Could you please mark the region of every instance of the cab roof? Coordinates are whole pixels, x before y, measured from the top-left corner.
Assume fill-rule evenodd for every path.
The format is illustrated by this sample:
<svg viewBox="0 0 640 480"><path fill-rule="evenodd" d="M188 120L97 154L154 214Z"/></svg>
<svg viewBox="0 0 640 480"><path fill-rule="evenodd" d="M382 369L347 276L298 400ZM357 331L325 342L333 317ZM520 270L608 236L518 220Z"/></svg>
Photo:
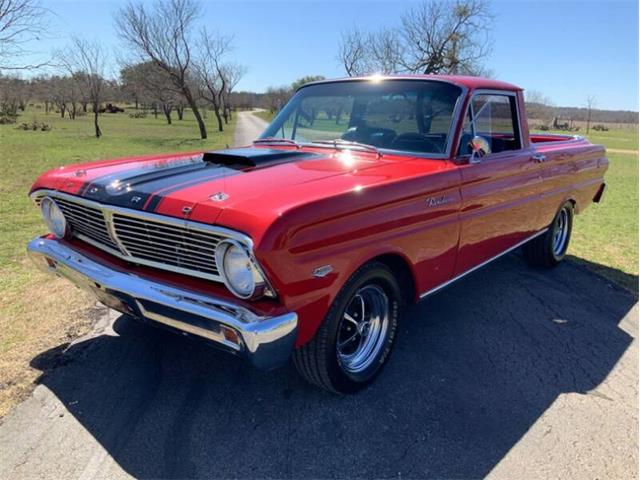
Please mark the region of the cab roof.
<svg viewBox="0 0 640 480"><path fill-rule="evenodd" d="M483 89L517 91L521 91L522 88L509 83L497 80L480 77L459 75L412 74L399 74L395 75L379 75L355 77L349 77L337 79L323 80L306 84L303 86L324 83L339 82L344 81L369 80L382 81L386 79L405 80L433 80L451 83L465 88L470 90Z"/></svg>

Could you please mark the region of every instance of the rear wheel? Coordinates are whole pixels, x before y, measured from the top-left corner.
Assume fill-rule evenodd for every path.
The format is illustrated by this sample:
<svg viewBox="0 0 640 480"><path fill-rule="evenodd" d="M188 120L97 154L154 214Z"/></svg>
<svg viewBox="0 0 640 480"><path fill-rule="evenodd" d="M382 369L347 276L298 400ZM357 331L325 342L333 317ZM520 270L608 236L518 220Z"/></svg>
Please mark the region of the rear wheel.
<svg viewBox="0 0 640 480"><path fill-rule="evenodd" d="M560 263L565 256L570 240L572 230L574 211L572 202L566 202L556 215L549 229L543 234L537 237L528 243L523 247L523 254L530 265L538 267L550 268L555 266Z"/></svg>
<svg viewBox="0 0 640 480"><path fill-rule="evenodd" d="M305 379L320 387L336 393L352 393L361 389L371 383L385 365L393 344L400 314L402 295L397 281L392 271L384 263L372 262L361 267L346 283L335 299L321 326L313 339L295 351L293 357L296 368Z"/></svg>

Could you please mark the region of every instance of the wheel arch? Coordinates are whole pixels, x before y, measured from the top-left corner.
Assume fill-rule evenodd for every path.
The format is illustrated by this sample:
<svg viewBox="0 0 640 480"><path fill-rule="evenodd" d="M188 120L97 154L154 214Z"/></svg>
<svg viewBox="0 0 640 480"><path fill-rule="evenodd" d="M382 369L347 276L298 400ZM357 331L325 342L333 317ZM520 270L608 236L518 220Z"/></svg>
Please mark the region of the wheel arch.
<svg viewBox="0 0 640 480"><path fill-rule="evenodd" d="M373 262L379 262L387 266L393 272L402 288L404 296L404 301L408 304L414 303L418 295L415 272L410 261L403 255L397 252L388 252L376 256L364 262L359 266L356 269L363 265ZM408 288L403 288L406 284Z"/></svg>

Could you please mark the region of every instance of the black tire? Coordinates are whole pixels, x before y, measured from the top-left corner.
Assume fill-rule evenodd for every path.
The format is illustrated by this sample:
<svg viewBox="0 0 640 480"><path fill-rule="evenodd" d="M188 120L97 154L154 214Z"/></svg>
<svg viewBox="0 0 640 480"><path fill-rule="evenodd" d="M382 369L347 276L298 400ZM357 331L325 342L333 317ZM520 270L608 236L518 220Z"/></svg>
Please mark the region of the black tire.
<svg viewBox="0 0 640 480"><path fill-rule="evenodd" d="M545 233L537 237L523 246L523 253L526 260L531 266L543 268L552 268L558 265L564 258L570 241L573 223L574 212L573 203L567 202L559 210L549 228Z"/></svg>
<svg viewBox="0 0 640 480"><path fill-rule="evenodd" d="M403 310L402 292L394 274L385 264L378 262L370 262L357 270L347 281L336 297L316 335L311 341L294 351L293 356L294 364L302 377L311 383L329 391L340 394L354 393L369 385L382 370L390 354L395 338L399 319ZM362 347L366 354L368 344L374 345L369 355L363 357L362 365L356 362L358 350ZM384 316L378 315L380 329L374 328L374 321L366 321L375 311L386 312ZM346 310L355 308L357 297L362 309L360 322L355 321L358 312ZM354 353L349 353L348 349L355 348ZM347 339L356 337L352 343ZM366 312L368 303L369 317Z"/></svg>

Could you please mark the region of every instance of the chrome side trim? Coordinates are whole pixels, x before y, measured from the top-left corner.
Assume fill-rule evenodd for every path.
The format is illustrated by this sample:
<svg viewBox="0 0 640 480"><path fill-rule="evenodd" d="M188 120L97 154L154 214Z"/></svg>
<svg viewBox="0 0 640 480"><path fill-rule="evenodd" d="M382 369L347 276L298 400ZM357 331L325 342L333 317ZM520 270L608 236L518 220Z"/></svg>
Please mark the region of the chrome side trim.
<svg viewBox="0 0 640 480"><path fill-rule="evenodd" d="M169 326L179 331L197 336L210 341L230 352L242 355L257 367L267 369L280 365L287 361L293 349L297 333L297 313L285 312L276 316L264 316L232 301L207 294L197 293L127 272L110 268L77 251L64 241L48 238L35 238L27 246L29 255L39 269L66 279L80 288L92 293L99 301L112 308L135 317ZM238 335L227 337L224 333L230 329Z"/></svg>
<svg viewBox="0 0 640 480"><path fill-rule="evenodd" d="M525 239L513 246L476 266L468 270L448 281L436 287L421 294L419 298L422 299L444 288L471 273L483 267L497 259L523 245L529 241L547 232L549 228L546 228Z"/></svg>

